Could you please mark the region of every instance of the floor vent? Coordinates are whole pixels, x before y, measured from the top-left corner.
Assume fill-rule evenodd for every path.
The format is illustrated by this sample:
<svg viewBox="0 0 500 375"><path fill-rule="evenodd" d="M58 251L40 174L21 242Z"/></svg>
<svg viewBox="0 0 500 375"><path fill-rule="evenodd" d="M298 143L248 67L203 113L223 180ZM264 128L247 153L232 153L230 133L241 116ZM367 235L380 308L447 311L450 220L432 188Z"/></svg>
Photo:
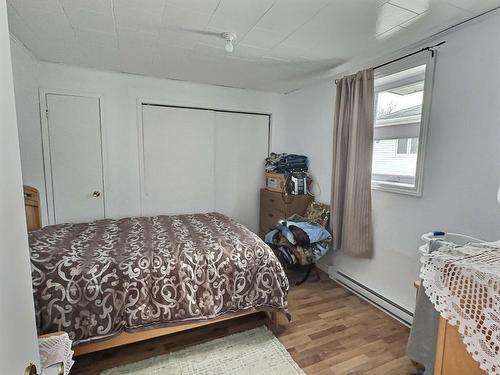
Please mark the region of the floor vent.
<svg viewBox="0 0 500 375"><path fill-rule="evenodd" d="M413 320L413 313L371 289L335 268L330 266L328 274L331 278L340 284L353 292L370 303L401 322L410 328Z"/></svg>

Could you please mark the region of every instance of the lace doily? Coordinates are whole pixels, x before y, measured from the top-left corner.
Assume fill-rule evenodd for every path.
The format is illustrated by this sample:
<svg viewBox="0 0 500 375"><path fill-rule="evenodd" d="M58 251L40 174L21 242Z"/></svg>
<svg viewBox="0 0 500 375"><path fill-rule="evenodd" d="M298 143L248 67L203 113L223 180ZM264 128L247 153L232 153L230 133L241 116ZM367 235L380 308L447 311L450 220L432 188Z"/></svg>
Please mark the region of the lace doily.
<svg viewBox="0 0 500 375"><path fill-rule="evenodd" d="M460 246L445 242L437 251L423 255L422 259L421 277L426 293L441 316L451 324L456 326L461 334L467 350L471 355L488 374L500 375L500 241L492 243L477 243Z"/></svg>
<svg viewBox="0 0 500 375"><path fill-rule="evenodd" d="M71 348L72 343L67 333L62 333L59 335L54 335L45 337L41 337L38 339L41 365L43 369L58 363L63 363L64 367L64 375L68 375L69 372L74 363L72 358L74 353Z"/></svg>

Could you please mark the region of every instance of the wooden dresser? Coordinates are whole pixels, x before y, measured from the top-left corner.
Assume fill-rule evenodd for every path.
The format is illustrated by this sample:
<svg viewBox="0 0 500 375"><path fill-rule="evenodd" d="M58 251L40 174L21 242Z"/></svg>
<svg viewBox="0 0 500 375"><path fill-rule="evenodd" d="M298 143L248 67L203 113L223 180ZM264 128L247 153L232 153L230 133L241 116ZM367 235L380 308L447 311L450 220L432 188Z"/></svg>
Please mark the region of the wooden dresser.
<svg viewBox="0 0 500 375"><path fill-rule="evenodd" d="M305 212L309 204L314 198L310 195L288 195L284 196L278 192L273 192L263 188L260 192L260 216L259 235L262 237L271 229L275 227L279 219L284 219L294 214L304 215Z"/></svg>
<svg viewBox="0 0 500 375"><path fill-rule="evenodd" d="M434 375L454 375L458 374L477 375L486 375L486 372L481 369L478 364L467 351L461 335L456 327L448 323L446 319L440 317L437 339L435 363L434 370ZM415 289L419 289L421 285L421 279L414 282Z"/></svg>
<svg viewBox="0 0 500 375"><path fill-rule="evenodd" d="M462 335L461 335L456 327L448 323L444 318L440 317L439 328L437 340L436 357L434 375L454 375L458 374L477 375L486 375L487 373L481 369L478 362L476 362L468 352L463 341Z"/></svg>

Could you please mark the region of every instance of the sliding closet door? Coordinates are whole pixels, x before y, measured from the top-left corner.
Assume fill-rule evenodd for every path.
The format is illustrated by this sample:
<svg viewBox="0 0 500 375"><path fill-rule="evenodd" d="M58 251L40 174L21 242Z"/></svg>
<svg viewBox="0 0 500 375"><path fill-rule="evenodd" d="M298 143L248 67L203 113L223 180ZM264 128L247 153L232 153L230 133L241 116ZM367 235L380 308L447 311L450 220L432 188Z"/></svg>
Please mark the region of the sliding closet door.
<svg viewBox="0 0 500 375"><path fill-rule="evenodd" d="M214 112L209 110L200 110L149 105L143 105L143 215L173 214L209 212L214 210Z"/></svg>
<svg viewBox="0 0 500 375"><path fill-rule="evenodd" d="M216 205L216 211L223 213L245 225L254 232L258 232L259 210L259 189L264 186L264 159L268 156L269 116L263 115L217 112L216 117L215 153Z"/></svg>

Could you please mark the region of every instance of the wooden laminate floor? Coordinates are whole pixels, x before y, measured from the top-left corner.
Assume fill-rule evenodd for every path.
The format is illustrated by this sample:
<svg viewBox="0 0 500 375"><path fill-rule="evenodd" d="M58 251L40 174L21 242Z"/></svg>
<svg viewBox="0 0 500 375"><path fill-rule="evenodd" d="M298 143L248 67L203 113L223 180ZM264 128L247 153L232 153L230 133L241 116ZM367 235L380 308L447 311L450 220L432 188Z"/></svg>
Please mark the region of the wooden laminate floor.
<svg viewBox="0 0 500 375"><path fill-rule="evenodd" d="M405 355L405 351L409 330L403 325L331 280L325 274L320 281L315 281L313 275L310 281L291 289L289 297L289 308L293 320L285 325L284 318L276 335L299 365L309 375L340 374L393 375L402 375L414 373L415 367ZM257 327L265 322L265 315L246 316L233 321L220 323L185 332L78 357L71 373L76 375L81 374L97 375L104 369L141 360L240 331Z"/></svg>

